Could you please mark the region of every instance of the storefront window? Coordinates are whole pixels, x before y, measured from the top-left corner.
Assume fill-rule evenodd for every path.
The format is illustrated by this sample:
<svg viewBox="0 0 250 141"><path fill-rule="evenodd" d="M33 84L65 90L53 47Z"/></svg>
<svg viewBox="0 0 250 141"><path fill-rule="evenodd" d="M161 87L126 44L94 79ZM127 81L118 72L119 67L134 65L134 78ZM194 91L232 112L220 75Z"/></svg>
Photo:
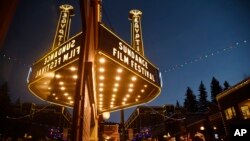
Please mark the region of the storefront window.
<svg viewBox="0 0 250 141"><path fill-rule="evenodd" d="M224 112L225 112L225 114L227 120L231 119L236 116L236 113L234 107L229 107L231 108L227 108Z"/></svg>
<svg viewBox="0 0 250 141"><path fill-rule="evenodd" d="M240 108L244 119L246 119L250 118L250 113L249 108L246 104L245 106L241 106Z"/></svg>
<svg viewBox="0 0 250 141"><path fill-rule="evenodd" d="M245 100L240 103L238 104L240 105L238 105L240 109L242 114L242 118L245 119L250 119L250 108L249 110L250 104L250 100L248 99L246 100Z"/></svg>

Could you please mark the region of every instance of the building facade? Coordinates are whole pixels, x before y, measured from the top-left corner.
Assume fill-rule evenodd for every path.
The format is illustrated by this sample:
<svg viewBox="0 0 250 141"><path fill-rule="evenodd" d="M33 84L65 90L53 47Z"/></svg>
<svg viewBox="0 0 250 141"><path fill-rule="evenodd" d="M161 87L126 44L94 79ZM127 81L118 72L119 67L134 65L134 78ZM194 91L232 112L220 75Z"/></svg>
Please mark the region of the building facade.
<svg viewBox="0 0 250 141"><path fill-rule="evenodd" d="M249 93L250 91L250 78L248 78L231 87L227 90L219 94L216 98L218 102L223 120L224 128L225 128L226 136L230 139L234 132L235 127L236 128L241 128L250 127L250 97Z"/></svg>
<svg viewBox="0 0 250 141"><path fill-rule="evenodd" d="M55 105L39 105L32 103L24 103L20 104L17 104L13 105L13 114L8 117L9 123L10 123L8 131L10 133L14 133L9 136L15 138L36 140L43 139L49 139L66 140L64 141L69 140L70 136L70 129L72 125L72 116L69 110L64 107Z"/></svg>
<svg viewBox="0 0 250 141"><path fill-rule="evenodd" d="M164 126L164 122L163 107L161 106L138 106L130 116L126 122L125 123L125 127L128 132L128 139L131 140L158 140L159 138L163 138L164 133L165 129Z"/></svg>

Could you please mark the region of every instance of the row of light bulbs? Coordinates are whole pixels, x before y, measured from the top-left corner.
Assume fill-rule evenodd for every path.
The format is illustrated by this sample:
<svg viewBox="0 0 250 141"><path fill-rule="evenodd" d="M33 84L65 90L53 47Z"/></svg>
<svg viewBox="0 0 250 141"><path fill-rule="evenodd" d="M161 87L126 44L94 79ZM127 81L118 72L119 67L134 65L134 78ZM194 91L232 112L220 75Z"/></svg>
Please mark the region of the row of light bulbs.
<svg viewBox="0 0 250 141"><path fill-rule="evenodd" d="M72 104L74 103L73 99L69 94L69 93L64 91L66 91L65 82L63 81L59 81L58 84L60 87L59 89L63 92L64 92L63 95L67 98L65 99L67 99L70 101L67 103ZM62 78L62 75L58 74L54 75L53 74L54 78L56 78L58 80ZM69 68L71 70L69 71L76 72L77 70L77 68L73 66ZM56 99L54 100L58 100L60 98L55 94L57 93L52 93L52 96ZM78 78L76 74L72 75L72 78L75 80ZM53 88L49 87L48 86L48 90L50 90ZM47 84L46 85L50 83L46 82L43 84Z"/></svg>
<svg viewBox="0 0 250 141"><path fill-rule="evenodd" d="M99 96L98 100L99 110L103 110L103 101L104 97L103 93L104 89L104 80L105 78L103 73L105 72L105 69L103 65L105 64L106 60L105 58L101 58L100 57L99 62L101 65L99 69L98 68L99 74L100 74L98 78L99 78L98 90ZM118 91L119 83L119 82L121 79L120 75L123 71L123 69L122 68L118 68L116 71L118 75L114 76L116 77L114 78L116 82L114 84L113 90L113 94L111 96L110 104L110 108L114 108L115 104L116 92ZM131 79L132 82L128 84L128 92L122 99L122 105L126 105L126 103L130 97L132 95L130 95L133 91L134 86L134 82L138 79L137 78L136 76L132 76ZM141 95L137 95L135 101L139 101ZM143 89L141 89L141 93L144 93L145 90ZM148 87L146 86L148 85L144 85L144 88Z"/></svg>

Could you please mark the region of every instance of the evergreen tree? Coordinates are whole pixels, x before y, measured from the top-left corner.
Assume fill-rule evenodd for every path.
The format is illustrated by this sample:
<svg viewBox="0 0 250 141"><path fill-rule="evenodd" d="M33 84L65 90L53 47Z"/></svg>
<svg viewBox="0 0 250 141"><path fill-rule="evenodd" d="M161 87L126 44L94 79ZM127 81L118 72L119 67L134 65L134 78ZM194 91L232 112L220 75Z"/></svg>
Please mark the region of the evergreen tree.
<svg viewBox="0 0 250 141"><path fill-rule="evenodd" d="M9 125L7 118L7 116L9 116L11 112L11 100L9 94L9 90L8 83L7 82L3 83L0 87L0 133L4 135L5 134L7 134L7 129Z"/></svg>
<svg viewBox="0 0 250 141"><path fill-rule="evenodd" d="M187 87L186 96L185 100L184 101L184 107L187 111L188 112L197 112L198 110L198 103L196 99L196 97L193 93L193 92L190 87Z"/></svg>
<svg viewBox="0 0 250 141"><path fill-rule="evenodd" d="M177 108L181 108L181 106L178 100L177 99L175 107Z"/></svg>
<svg viewBox="0 0 250 141"><path fill-rule="evenodd" d="M206 89L202 81L201 82L199 88L199 99L198 104L199 112L204 112L208 110L209 102L207 99L207 94Z"/></svg>
<svg viewBox="0 0 250 141"><path fill-rule="evenodd" d="M222 87L221 87L219 82L216 78L215 80L215 77L213 77L211 83L211 102L213 103L217 103L216 96L220 93L222 92Z"/></svg>
<svg viewBox="0 0 250 141"><path fill-rule="evenodd" d="M226 80L224 83L224 90L227 90L230 86L228 82Z"/></svg>
<svg viewBox="0 0 250 141"><path fill-rule="evenodd" d="M0 113L0 117L2 117L6 116L10 113L11 105L11 100L9 94L9 89L8 84L9 83L5 82L0 86L0 110L1 108Z"/></svg>

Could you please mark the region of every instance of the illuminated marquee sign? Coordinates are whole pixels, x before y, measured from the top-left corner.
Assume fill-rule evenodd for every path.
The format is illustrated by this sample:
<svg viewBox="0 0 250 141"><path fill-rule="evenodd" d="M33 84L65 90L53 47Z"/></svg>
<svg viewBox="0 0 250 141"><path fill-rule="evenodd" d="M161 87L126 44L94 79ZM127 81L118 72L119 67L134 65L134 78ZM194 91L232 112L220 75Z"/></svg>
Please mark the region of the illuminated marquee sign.
<svg viewBox="0 0 250 141"><path fill-rule="evenodd" d="M73 15L73 6L65 4L60 6L60 17L58 23L53 45L51 51L45 55L39 60L33 64L33 65L30 69L27 80L29 89L33 94L39 98L59 105L68 106L72 107L74 103L74 97L76 89L76 85L79 57L81 48L80 46L83 40L83 34L81 33L78 34L69 39L68 40L71 20L71 16Z"/></svg>
<svg viewBox="0 0 250 141"><path fill-rule="evenodd" d="M32 72L30 76L30 81L32 81L38 79L44 75L45 73L57 70L57 69L62 67L66 64L79 58L81 41L83 35L82 34L81 32L74 37L70 39L57 48L56 48L50 52L41 59L35 63L34 64L32 67Z"/></svg>
<svg viewBox="0 0 250 141"><path fill-rule="evenodd" d="M65 106L73 107L74 101L74 97L76 89L76 85L78 66L79 55L81 50L80 46L84 35L80 33L70 39L48 53L38 61L34 63L30 70L28 78L28 87L31 92L40 99L48 101L57 104Z"/></svg>
<svg viewBox="0 0 250 141"><path fill-rule="evenodd" d="M97 105L99 113L108 112L114 111L127 108L145 103L151 101L157 97L160 93L161 89L161 81L159 70L143 56L102 24L99 24L99 46L95 57L95 74L96 78L95 82L97 95Z"/></svg>
<svg viewBox="0 0 250 141"><path fill-rule="evenodd" d="M73 12L72 12L74 8L72 7L74 6L68 5L61 5L60 8L61 11L59 21L57 27L56 33L53 46L53 49L57 47L67 40L68 39L69 29L71 21L70 17L71 17Z"/></svg>
<svg viewBox="0 0 250 141"><path fill-rule="evenodd" d="M145 58L136 51L129 45L116 36L116 35L108 30L104 25L100 25L100 29L99 27L100 33L100 45L99 49L100 51L126 67L130 70L136 73L143 78L144 78L151 82L160 87L161 86L160 81L159 74L159 70L154 66Z"/></svg>
<svg viewBox="0 0 250 141"><path fill-rule="evenodd" d="M131 19L131 23L132 27L131 25L132 30L131 28L132 34L132 46L136 51L142 55L144 55L143 42L142 38L141 23L141 18L142 12L138 10L131 10L130 13L129 18Z"/></svg>

